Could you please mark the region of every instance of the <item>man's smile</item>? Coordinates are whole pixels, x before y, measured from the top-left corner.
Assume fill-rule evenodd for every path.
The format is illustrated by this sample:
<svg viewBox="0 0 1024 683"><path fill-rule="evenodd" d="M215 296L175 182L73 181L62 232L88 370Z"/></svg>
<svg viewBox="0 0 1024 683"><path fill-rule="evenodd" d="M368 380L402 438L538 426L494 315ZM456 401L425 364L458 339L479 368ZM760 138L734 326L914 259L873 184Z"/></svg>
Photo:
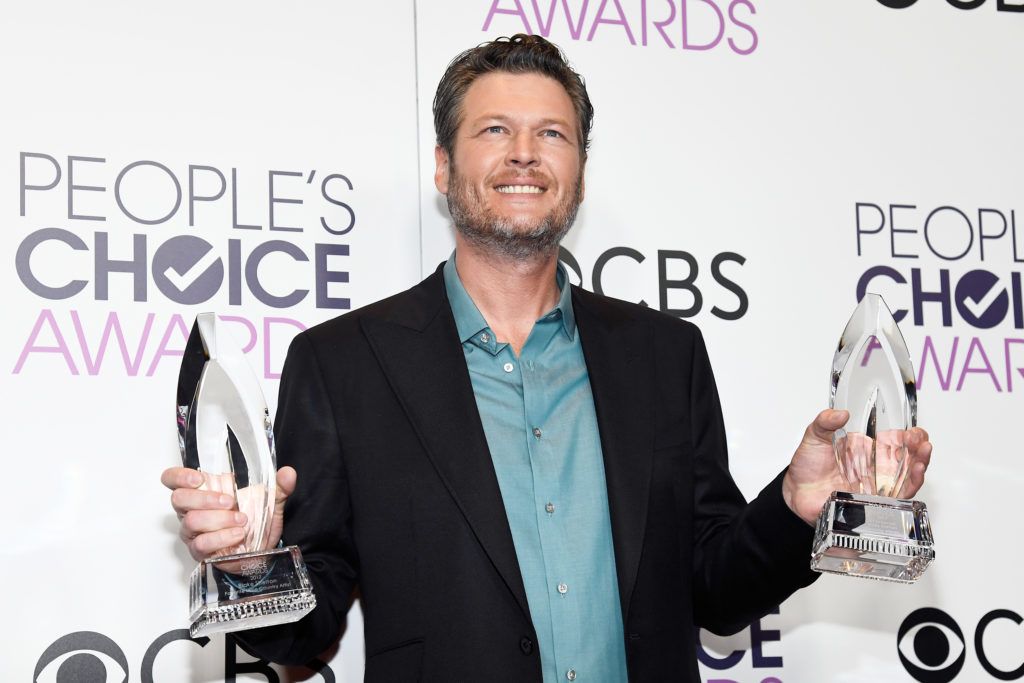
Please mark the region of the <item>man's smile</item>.
<svg viewBox="0 0 1024 683"><path fill-rule="evenodd" d="M545 188L533 185L499 185L494 188L500 193L513 194L540 194L546 191Z"/></svg>
<svg viewBox="0 0 1024 683"><path fill-rule="evenodd" d="M499 176L499 180L492 185L493 190L503 194L530 195L540 195L546 193L550 184L549 180L543 177L541 173L533 171L528 173L514 174L505 173L503 178Z"/></svg>

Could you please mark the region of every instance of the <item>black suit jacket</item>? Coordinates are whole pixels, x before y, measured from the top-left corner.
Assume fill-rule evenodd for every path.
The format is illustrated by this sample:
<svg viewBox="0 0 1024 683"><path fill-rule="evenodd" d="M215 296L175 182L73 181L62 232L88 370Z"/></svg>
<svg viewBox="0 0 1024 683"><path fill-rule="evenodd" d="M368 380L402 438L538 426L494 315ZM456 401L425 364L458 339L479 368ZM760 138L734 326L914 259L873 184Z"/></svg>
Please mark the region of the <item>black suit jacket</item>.
<svg viewBox="0 0 1024 683"><path fill-rule="evenodd" d="M295 466L299 485L286 506L285 542L301 546L315 589L319 606L299 623L239 634L243 646L260 657L283 663L304 663L330 646L342 627L354 588L358 587L365 622L366 681L541 681L540 658L510 531L440 269L410 290L310 329L294 339L283 370L276 427L279 464ZM629 676L633 682L661 680L699 681L694 647L698 626L722 633L738 631L817 576L808 569L812 529L787 508L781 496L781 475L747 505L729 474L719 401L703 341L696 326L652 310L573 288L573 304L594 397L605 466Z"/></svg>

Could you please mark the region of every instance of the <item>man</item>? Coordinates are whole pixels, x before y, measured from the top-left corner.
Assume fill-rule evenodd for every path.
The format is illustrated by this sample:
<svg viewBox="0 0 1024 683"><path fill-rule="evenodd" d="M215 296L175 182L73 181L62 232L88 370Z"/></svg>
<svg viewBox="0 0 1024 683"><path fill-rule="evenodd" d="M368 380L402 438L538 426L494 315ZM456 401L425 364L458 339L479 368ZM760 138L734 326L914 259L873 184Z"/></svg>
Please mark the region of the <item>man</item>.
<svg viewBox="0 0 1024 683"><path fill-rule="evenodd" d="M318 608L298 623L238 634L247 649L272 661L302 663L328 647L337 636L356 585L363 601L367 681L698 681L694 631L736 632L816 577L807 567L814 521L828 494L842 485L832 454L831 433L848 419L842 411L824 411L810 425L788 468L747 505L729 474L719 404L703 341L692 324L640 307L571 288L558 264L558 248L584 196L584 170L593 111L583 83L555 46L540 37L519 35L480 46L457 57L440 82L434 105L437 138L435 184L447 200L457 230L455 255L435 273L409 291L320 325L295 338L282 377L277 426L280 496L271 539L300 545L318 596ZM174 467L164 473L185 541L197 560L238 543L245 519L215 493L200 489L202 474ZM913 495L922 483L932 449L922 429L911 435L912 466L903 495Z"/></svg>

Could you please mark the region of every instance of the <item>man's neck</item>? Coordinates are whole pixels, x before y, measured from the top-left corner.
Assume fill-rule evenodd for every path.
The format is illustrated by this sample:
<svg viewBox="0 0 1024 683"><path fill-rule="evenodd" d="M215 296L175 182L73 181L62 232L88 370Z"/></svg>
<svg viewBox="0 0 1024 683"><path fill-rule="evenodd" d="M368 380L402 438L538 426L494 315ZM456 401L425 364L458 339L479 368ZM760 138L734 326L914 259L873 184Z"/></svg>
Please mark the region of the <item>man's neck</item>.
<svg viewBox="0 0 1024 683"><path fill-rule="evenodd" d="M558 251L530 260L514 260L493 256L457 237L456 266L462 284L499 341L510 343L518 356L536 321L558 304L559 296L555 275L558 258Z"/></svg>

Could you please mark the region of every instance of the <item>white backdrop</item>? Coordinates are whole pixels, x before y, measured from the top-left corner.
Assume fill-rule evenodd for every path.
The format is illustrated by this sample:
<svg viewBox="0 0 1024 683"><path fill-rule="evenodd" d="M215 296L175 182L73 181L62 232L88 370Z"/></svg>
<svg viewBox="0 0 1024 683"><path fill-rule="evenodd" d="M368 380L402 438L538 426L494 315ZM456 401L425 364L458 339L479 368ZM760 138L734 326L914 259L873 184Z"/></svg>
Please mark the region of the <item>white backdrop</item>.
<svg viewBox="0 0 1024 683"><path fill-rule="evenodd" d="M178 459L171 412L178 360L193 315L209 309L231 317L273 407L283 353L296 330L405 288L447 256L453 244L444 205L433 188L431 99L444 67L457 52L495 36L524 31L548 34L584 75L597 111L585 203L566 247L585 287L692 317L706 335L724 403L734 475L751 496L785 464L806 423L827 403L826 375L833 347L864 285L907 313L901 324L919 371L920 417L937 448L925 491L938 542L938 559L920 583L910 587L826 577L735 638L703 637L702 673L708 682L952 681L1024 679L1024 600L1014 528L1022 449L1014 428L1024 411L1024 223L1020 163L1024 156L1019 65L1024 54L1024 4L990 0L969 11L940 0L838 3L750 0L463 0L389 3L183 3L157 9L126 2L84 5L63 0L44 7L21 3L0 26L5 134L0 140L0 280L9 301L0 351L11 523L3 545L9 614L0 662L3 680L61 681L102 661L110 680L268 680L266 669L216 636L203 647L181 640L191 562L179 545L158 472ZM359 681L363 665L359 607L323 675L293 670L282 677Z"/></svg>

